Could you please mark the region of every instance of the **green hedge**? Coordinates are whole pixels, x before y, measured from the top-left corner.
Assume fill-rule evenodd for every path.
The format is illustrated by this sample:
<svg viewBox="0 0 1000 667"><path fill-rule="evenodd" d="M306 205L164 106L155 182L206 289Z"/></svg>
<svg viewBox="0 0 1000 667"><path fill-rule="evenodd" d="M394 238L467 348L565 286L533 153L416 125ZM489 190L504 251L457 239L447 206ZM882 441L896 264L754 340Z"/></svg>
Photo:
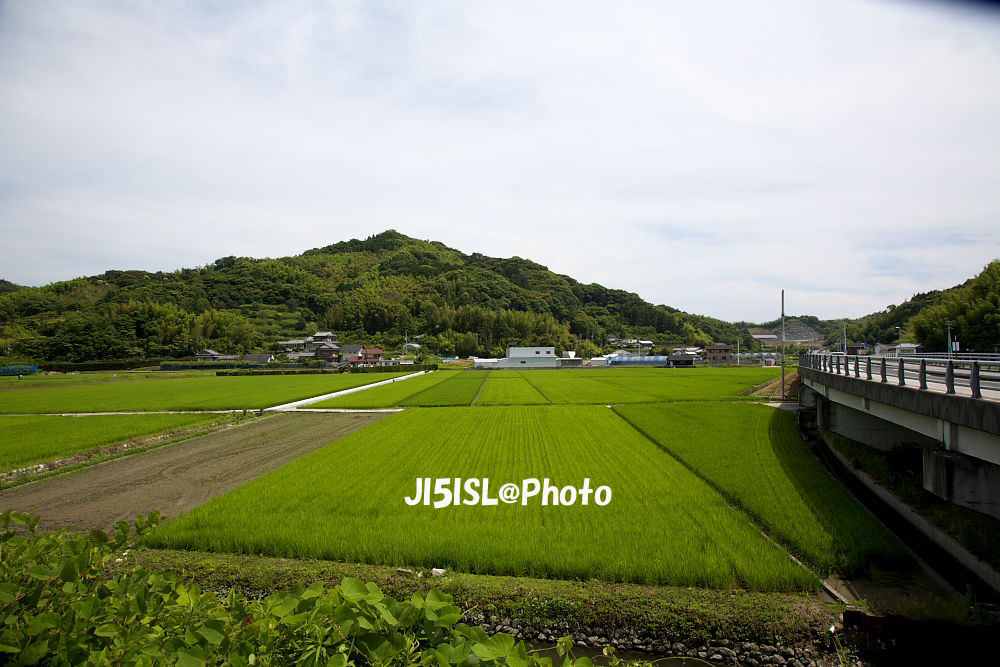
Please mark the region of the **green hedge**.
<svg viewBox="0 0 1000 667"><path fill-rule="evenodd" d="M160 370L201 370L224 369L271 369L294 368L302 368L302 365L297 363L280 363L282 364L239 361L166 361L160 364Z"/></svg>
<svg viewBox="0 0 1000 667"><path fill-rule="evenodd" d="M335 374L345 372L340 369L307 368L291 369L280 369L253 369L221 370L216 372L216 376L245 376L268 375L289 375L312 374Z"/></svg>
<svg viewBox="0 0 1000 667"><path fill-rule="evenodd" d="M137 368L161 365L165 360L160 358L150 359L112 360L80 362L42 362L38 364L39 370L60 372L118 370L127 370Z"/></svg>
<svg viewBox="0 0 1000 667"><path fill-rule="evenodd" d="M349 372L356 373L370 373L393 372L404 372L431 371L439 369L437 364L415 364L413 365L377 366L365 367L360 367L352 368Z"/></svg>

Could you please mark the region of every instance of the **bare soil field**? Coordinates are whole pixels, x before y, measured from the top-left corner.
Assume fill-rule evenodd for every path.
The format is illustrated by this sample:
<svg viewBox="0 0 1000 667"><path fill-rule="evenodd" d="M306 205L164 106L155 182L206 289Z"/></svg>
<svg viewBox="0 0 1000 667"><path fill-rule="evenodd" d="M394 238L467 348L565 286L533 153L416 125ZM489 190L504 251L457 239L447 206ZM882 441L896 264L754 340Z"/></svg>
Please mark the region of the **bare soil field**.
<svg viewBox="0 0 1000 667"><path fill-rule="evenodd" d="M298 414L277 415L156 449L147 453L117 459L81 470L0 491L0 509L32 510L41 515L43 529L58 529L67 525L71 530L110 529L117 520L131 521L137 515L159 510L162 514L174 516L370 424L386 416L378 413Z"/></svg>

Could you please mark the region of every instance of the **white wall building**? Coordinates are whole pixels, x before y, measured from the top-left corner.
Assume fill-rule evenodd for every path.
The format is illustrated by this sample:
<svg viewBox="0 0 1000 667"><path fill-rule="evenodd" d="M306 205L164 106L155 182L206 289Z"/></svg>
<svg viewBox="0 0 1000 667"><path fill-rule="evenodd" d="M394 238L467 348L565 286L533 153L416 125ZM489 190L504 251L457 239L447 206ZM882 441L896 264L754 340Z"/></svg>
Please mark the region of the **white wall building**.
<svg viewBox="0 0 1000 667"><path fill-rule="evenodd" d="M559 368L564 364L556 354L554 347L508 347L507 352L507 357L500 359L477 359L474 363L474 368L514 369L547 368ZM583 360L575 360L578 364Z"/></svg>

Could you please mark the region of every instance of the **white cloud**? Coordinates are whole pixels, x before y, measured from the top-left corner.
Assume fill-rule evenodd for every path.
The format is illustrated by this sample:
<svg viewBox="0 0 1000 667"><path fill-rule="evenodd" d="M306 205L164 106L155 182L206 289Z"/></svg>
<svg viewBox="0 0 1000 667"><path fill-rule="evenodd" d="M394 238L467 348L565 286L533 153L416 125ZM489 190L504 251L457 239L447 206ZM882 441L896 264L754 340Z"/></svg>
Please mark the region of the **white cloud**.
<svg viewBox="0 0 1000 667"><path fill-rule="evenodd" d="M19 252L7 255L2 277L32 285L117 268L169 269L203 264L223 255L279 256L392 228L471 252L531 258L580 280L636 291L649 300L727 319L771 319L780 287L788 289L788 310L830 317L862 315L919 292L959 283L1000 253L997 225L1000 136L1000 16L921 2L627 3L251 3L151 2L128 6L96 1L72 3L36 1L4 4L0 15L0 226Z"/></svg>

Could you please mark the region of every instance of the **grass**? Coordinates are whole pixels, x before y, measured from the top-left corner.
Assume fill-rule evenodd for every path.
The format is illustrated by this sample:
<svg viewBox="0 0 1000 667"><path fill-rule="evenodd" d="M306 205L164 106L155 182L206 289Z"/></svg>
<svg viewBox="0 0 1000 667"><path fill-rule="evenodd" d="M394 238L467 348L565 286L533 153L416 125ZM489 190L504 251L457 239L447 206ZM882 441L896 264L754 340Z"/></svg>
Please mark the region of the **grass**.
<svg viewBox="0 0 1000 667"><path fill-rule="evenodd" d="M101 447L163 432L218 421L221 415L191 414L156 414L152 415L111 415L76 417L44 416L0 416L0 471L10 471L31 465L69 457Z"/></svg>
<svg viewBox="0 0 1000 667"><path fill-rule="evenodd" d="M313 408L355 408L359 409L395 407L401 405L404 400L424 390L432 387L453 377L457 373L453 371L435 371L414 378L410 378L397 382L331 399L304 407Z"/></svg>
<svg viewBox="0 0 1000 667"><path fill-rule="evenodd" d="M785 552L767 540L717 492L606 408L586 406L524 406L404 411L194 509L159 530L150 543L165 547L331 559L356 562L443 567L472 573L620 581L715 588L745 587L752 590L799 590L814 587L816 579L790 561ZM592 489L607 484L613 491L612 502L606 506L542 506L540 502L519 505L430 507L406 505L404 497L414 495L416 478L489 478L493 496L503 483L546 477L559 487L591 480Z"/></svg>
<svg viewBox="0 0 1000 667"><path fill-rule="evenodd" d="M607 636L650 638L659 641L678 641L696 645L702 640L722 639L791 645L812 642L837 619L842 608L799 593L762 593L737 589L721 590L584 581L572 581L468 574L449 572L443 577L418 577L397 572L396 567L176 550L134 549L121 566L173 572L207 590L225 592L234 587L248 596L256 597L321 580L333 586L347 576L376 583L387 596L406 600L415 592L438 588L455 597L455 604L488 617L517 619L539 631L547 627L550 634L592 633L594 628L603 628Z"/></svg>
<svg viewBox="0 0 1000 667"><path fill-rule="evenodd" d="M908 559L902 544L879 522L823 467L799 436L791 413L763 406L748 404L691 403L642 406L620 406L614 409L631 423L721 491L766 527L769 533L823 572L837 568L848 574L862 571L871 563L890 565Z"/></svg>
<svg viewBox="0 0 1000 667"><path fill-rule="evenodd" d="M136 381L118 382L90 382L65 386L50 387L39 385L32 388L0 393L0 414L22 414L133 411L250 409L258 409L398 377L400 373L252 376L220 377L212 375L174 377L164 374Z"/></svg>

